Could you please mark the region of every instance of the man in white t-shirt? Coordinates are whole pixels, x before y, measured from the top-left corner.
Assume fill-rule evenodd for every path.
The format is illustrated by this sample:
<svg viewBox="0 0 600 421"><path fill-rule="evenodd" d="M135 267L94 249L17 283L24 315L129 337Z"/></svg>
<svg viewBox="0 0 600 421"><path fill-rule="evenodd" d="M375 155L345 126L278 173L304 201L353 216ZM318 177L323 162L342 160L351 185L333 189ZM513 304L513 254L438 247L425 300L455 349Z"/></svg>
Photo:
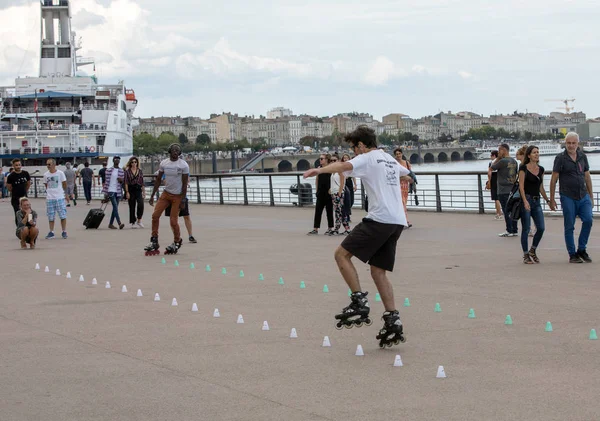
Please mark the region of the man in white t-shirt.
<svg viewBox="0 0 600 421"><path fill-rule="evenodd" d="M43 175L43 181L46 188L46 212L49 222L49 232L45 239L55 239L54 228L55 215L58 214L61 221L62 233L62 238L65 239L68 237L66 231L67 219L67 214L66 205L69 200L68 194L66 193L67 185L66 177L64 173L56 168L56 161L53 159L48 159L47 162L48 171Z"/></svg>
<svg viewBox="0 0 600 421"><path fill-rule="evenodd" d="M391 155L377 148L375 132L366 126L359 126L356 130L345 136L345 141L350 144L356 156L350 161L334 163L325 167L308 170L304 174L305 179L323 173L332 173L343 172L345 176L360 178L369 198L369 210L367 216L356 226L335 251L335 259L342 275L352 292L350 305L346 307L336 316L338 328L356 326L360 327L364 323L370 326L371 320L368 316L370 310L366 292L362 292L357 271L351 260L353 256L370 265L370 272L380 294L386 311L383 315L384 325L376 337L380 342L380 347L390 346L404 341L402 324L395 303L392 285L387 276L386 271L392 271L394 266L397 242L407 222L403 206L400 187L400 178L408 176L409 171L398 163Z"/></svg>

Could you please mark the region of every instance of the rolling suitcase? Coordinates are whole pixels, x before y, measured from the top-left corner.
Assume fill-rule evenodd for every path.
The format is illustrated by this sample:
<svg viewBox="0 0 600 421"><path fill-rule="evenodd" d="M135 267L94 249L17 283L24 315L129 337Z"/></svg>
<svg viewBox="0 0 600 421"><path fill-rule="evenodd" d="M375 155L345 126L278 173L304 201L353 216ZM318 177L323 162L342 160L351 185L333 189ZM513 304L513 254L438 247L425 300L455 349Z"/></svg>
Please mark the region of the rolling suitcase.
<svg viewBox="0 0 600 421"><path fill-rule="evenodd" d="M84 220L83 225L88 229L97 229L100 225L105 215L105 210L108 203L105 203L103 208L91 209Z"/></svg>

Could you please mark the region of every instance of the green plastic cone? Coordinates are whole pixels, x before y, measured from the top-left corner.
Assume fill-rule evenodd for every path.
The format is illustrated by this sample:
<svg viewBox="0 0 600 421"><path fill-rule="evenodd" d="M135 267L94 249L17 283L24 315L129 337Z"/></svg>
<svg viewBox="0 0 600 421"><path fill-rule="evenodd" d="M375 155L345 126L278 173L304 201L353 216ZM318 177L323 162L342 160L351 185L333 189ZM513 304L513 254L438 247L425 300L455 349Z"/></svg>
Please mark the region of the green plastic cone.
<svg viewBox="0 0 600 421"><path fill-rule="evenodd" d="M282 277L280 277L278 283L280 285L284 285L284 281Z"/></svg>
<svg viewBox="0 0 600 421"><path fill-rule="evenodd" d="M243 270L240 270L239 277L242 278L244 277L244 273Z"/></svg>
<svg viewBox="0 0 600 421"><path fill-rule="evenodd" d="M595 329L591 329L589 336L589 339L592 340L598 340L598 337Z"/></svg>
<svg viewBox="0 0 600 421"><path fill-rule="evenodd" d="M546 324L546 326L545 331L548 332L552 332L553 330L552 325L550 321L549 320Z"/></svg>
<svg viewBox="0 0 600 421"><path fill-rule="evenodd" d="M178 260L175 260L174 265L174 266L178 267L179 265L179 264Z"/></svg>
<svg viewBox="0 0 600 421"><path fill-rule="evenodd" d="M377 302L381 302L381 297L379 293L376 293L375 300Z"/></svg>
<svg viewBox="0 0 600 421"><path fill-rule="evenodd" d="M304 281L301 281L300 286L301 289L305 289L306 288L305 283Z"/></svg>
<svg viewBox="0 0 600 421"><path fill-rule="evenodd" d="M439 312L443 311L441 309L441 307L439 303L436 303L435 306L434 312Z"/></svg>
<svg viewBox="0 0 600 421"><path fill-rule="evenodd" d="M351 289L348 289L348 294L347 292L348 296L349 298L352 294L352 293Z"/></svg>
<svg viewBox="0 0 600 421"><path fill-rule="evenodd" d="M222 274L226 274L227 273L226 268L222 268Z"/></svg>
<svg viewBox="0 0 600 421"><path fill-rule="evenodd" d="M469 311L468 318L476 318L475 313L473 308L472 307Z"/></svg>
<svg viewBox="0 0 600 421"><path fill-rule="evenodd" d="M328 286L326 283L323 288L323 292L326 293L330 292L329 291Z"/></svg>
<svg viewBox="0 0 600 421"><path fill-rule="evenodd" d="M510 315L507 315L505 321L505 325L512 325L513 323L512 319Z"/></svg>
<svg viewBox="0 0 600 421"><path fill-rule="evenodd" d="M195 265L192 261L192 263L190 263L190 269L195 269Z"/></svg>
<svg viewBox="0 0 600 421"><path fill-rule="evenodd" d="M161 260L162 265L163 264L166 264L166 259L163 257Z"/></svg>
<svg viewBox="0 0 600 421"><path fill-rule="evenodd" d="M210 272L211 270L211 269L210 265L206 265L206 272Z"/></svg>
<svg viewBox="0 0 600 421"><path fill-rule="evenodd" d="M258 280L260 281L264 281L264 277L262 273L260 274L259 275Z"/></svg>
<svg viewBox="0 0 600 421"><path fill-rule="evenodd" d="M409 298L405 298L404 302L404 306L406 307L410 307L410 302Z"/></svg>

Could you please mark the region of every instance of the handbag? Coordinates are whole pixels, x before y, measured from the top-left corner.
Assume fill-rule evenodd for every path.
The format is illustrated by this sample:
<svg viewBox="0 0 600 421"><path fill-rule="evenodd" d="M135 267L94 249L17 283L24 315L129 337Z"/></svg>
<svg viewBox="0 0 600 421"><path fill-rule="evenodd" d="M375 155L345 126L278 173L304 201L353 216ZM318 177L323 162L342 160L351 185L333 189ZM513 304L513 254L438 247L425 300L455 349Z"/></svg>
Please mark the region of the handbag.
<svg viewBox="0 0 600 421"><path fill-rule="evenodd" d="M512 220L519 220L520 218L522 202L519 189L519 184L517 180L513 186L510 193L507 201L506 210L510 216Z"/></svg>

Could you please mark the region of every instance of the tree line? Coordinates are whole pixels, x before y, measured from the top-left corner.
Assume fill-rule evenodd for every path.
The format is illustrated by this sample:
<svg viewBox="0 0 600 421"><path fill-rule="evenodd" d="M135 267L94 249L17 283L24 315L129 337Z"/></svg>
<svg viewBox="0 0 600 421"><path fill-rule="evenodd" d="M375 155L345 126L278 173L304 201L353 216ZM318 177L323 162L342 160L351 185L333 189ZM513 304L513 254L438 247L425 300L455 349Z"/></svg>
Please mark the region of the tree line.
<svg viewBox="0 0 600 421"><path fill-rule="evenodd" d="M196 137L195 141L190 141L185 134L182 133L178 136L170 132L164 132L157 137L145 132L134 136L133 141L133 151L135 155L152 155L165 153L170 144L175 143L181 144L184 153L198 152L207 153L213 151L226 151L241 150L247 148L257 151L266 149L269 147L267 142L263 139L253 139L251 142L246 139L237 140L233 142L211 142L210 137L206 134L202 134Z"/></svg>

